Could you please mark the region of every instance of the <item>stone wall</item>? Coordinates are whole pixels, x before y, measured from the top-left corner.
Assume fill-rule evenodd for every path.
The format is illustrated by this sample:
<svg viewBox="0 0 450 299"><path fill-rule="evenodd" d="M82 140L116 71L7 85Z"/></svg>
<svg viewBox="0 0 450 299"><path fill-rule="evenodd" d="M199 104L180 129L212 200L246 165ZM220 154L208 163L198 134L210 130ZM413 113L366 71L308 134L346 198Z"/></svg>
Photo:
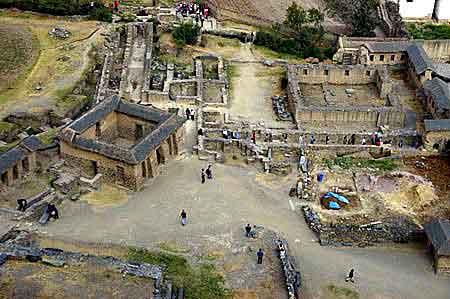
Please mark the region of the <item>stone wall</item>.
<svg viewBox="0 0 450 299"><path fill-rule="evenodd" d="M376 80L376 71L381 67L373 66L356 65L348 66L341 65L313 64L305 64L303 65L292 65L288 66L288 71L291 75L296 77L299 83L312 84L321 84L325 83L332 84L365 84L374 83Z"/></svg>
<svg viewBox="0 0 450 299"><path fill-rule="evenodd" d="M425 51L430 58L430 59L439 61L446 62L450 61L450 42L449 38L444 40L426 40L422 41L420 40Z"/></svg>
<svg viewBox="0 0 450 299"><path fill-rule="evenodd" d="M1 179L0 181L0 185L12 186L13 185L18 181L25 175L31 173L35 170L37 165L36 160L36 152L31 152L33 153L28 153L25 158L19 161L14 165L1 174L0 175L3 180L4 175L6 180L5 184ZM23 169L23 164L25 160L28 160L28 165L29 169L27 170ZM17 175L17 177L14 176L14 171L16 171Z"/></svg>
<svg viewBox="0 0 450 299"><path fill-rule="evenodd" d="M424 141L424 145L426 149L431 150L435 149L441 151L447 149L448 142L450 141L450 131L441 131L437 132L429 132L425 133L423 140Z"/></svg>
<svg viewBox="0 0 450 299"><path fill-rule="evenodd" d="M435 269L437 273L443 273L450 274L450 257L446 256L439 256L435 255L434 258L434 263Z"/></svg>

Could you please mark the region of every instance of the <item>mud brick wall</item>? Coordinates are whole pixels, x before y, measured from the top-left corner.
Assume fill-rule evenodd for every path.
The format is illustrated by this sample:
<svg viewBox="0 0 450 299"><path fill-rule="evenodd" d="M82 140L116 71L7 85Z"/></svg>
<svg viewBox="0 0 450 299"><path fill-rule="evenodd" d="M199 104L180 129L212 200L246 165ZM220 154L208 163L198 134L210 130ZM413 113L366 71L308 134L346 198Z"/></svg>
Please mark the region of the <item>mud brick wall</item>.
<svg viewBox="0 0 450 299"><path fill-rule="evenodd" d="M143 135L144 136L148 134L156 128L156 124L129 116L121 113L117 113L117 124L118 135L123 138L130 140L135 141L136 131L136 125L142 125L144 130Z"/></svg>
<svg viewBox="0 0 450 299"><path fill-rule="evenodd" d="M133 190L137 190L138 188L136 177L137 170L135 165L130 165L123 162L111 159L99 154L74 148L62 141L60 144L61 158L67 161L69 165L72 165L81 170L81 174L90 178L94 176L94 171L92 161L97 161L98 171L102 174L105 181L115 184L122 185ZM117 173L117 166L123 167L125 176L123 184L118 180Z"/></svg>

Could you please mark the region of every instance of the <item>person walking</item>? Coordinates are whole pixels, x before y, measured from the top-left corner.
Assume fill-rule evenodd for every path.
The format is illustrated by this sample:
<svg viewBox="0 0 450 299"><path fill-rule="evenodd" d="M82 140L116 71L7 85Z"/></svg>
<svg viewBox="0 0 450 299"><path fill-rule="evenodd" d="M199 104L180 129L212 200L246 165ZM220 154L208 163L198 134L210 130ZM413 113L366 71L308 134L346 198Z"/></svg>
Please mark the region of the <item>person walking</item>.
<svg viewBox="0 0 450 299"><path fill-rule="evenodd" d="M250 224L247 224L247 226L245 226L246 237L249 238L251 237L251 232L252 228L251 228Z"/></svg>
<svg viewBox="0 0 450 299"><path fill-rule="evenodd" d="M328 145L330 140L330 137L327 135L326 134L325 143L327 145Z"/></svg>
<svg viewBox="0 0 450 299"><path fill-rule="evenodd" d="M354 282L354 269L351 269L348 275L345 280L346 282L351 281L353 284Z"/></svg>
<svg viewBox="0 0 450 299"><path fill-rule="evenodd" d="M206 174L208 179L212 179L213 178L212 173L211 164L209 164L206 170Z"/></svg>
<svg viewBox="0 0 450 299"><path fill-rule="evenodd" d="M187 214L184 209L183 209L180 214L181 222L182 226L185 226L187 223Z"/></svg>
<svg viewBox="0 0 450 299"><path fill-rule="evenodd" d="M201 169L201 183L204 184L206 180L205 177L205 170L203 169Z"/></svg>
<svg viewBox="0 0 450 299"><path fill-rule="evenodd" d="M257 253L257 264L262 264L262 260L263 260L264 253L261 248L260 248L258 252Z"/></svg>

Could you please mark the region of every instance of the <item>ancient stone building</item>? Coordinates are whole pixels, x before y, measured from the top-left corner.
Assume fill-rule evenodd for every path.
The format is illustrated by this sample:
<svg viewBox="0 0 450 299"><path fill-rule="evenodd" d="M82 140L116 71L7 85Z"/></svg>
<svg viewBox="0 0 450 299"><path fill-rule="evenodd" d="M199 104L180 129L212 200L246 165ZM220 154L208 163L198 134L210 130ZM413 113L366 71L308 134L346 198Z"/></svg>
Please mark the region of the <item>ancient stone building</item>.
<svg viewBox="0 0 450 299"><path fill-rule="evenodd" d="M428 241L428 245L432 254L434 262L434 266L437 273L445 273L450 274L450 222L447 220L436 220L430 223L429 223L424 226L425 231Z"/></svg>
<svg viewBox="0 0 450 299"><path fill-rule="evenodd" d="M159 167L168 160L177 156L183 144L184 130L184 119L175 115L153 107L148 107L121 100L115 96L101 102L81 117L73 122L60 132L61 145L61 155L69 164L79 168L84 176L94 176L101 173L106 181L113 183L135 190L140 189L146 179L159 175Z"/></svg>
<svg viewBox="0 0 450 299"><path fill-rule="evenodd" d="M424 120L424 124L425 130L423 138L425 148L432 150L438 150L442 152L450 150L450 119L437 119L435 120Z"/></svg>
<svg viewBox="0 0 450 299"><path fill-rule="evenodd" d="M374 65L375 64L389 65L404 64L406 60L406 51L408 47L411 43L404 41L388 41L386 42L368 42L361 46L360 51L360 62L363 64Z"/></svg>
<svg viewBox="0 0 450 299"><path fill-rule="evenodd" d="M407 49L407 57L408 55L407 63L409 76L412 82L417 88L421 88L426 81L432 79L432 73L434 65L431 60L426 53L421 45L415 44L411 44Z"/></svg>
<svg viewBox="0 0 450 299"><path fill-rule="evenodd" d="M12 185L26 174L32 172L36 167L36 152L41 145L40 141L36 136L31 136L24 139L20 144L16 146L4 153L0 155L0 185L6 186L10 186Z"/></svg>

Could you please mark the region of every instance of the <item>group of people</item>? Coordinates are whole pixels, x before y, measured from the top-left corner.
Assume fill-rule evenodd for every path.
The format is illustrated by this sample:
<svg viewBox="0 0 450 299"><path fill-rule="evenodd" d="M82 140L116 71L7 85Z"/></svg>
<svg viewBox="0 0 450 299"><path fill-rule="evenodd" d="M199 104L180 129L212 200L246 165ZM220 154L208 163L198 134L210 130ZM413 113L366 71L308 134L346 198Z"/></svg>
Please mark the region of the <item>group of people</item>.
<svg viewBox="0 0 450 299"><path fill-rule="evenodd" d="M213 179L212 169L212 165L210 164L209 164L206 170L203 167L201 170L201 182L203 185L206 181L206 178L211 180L212 179Z"/></svg>
<svg viewBox="0 0 450 299"><path fill-rule="evenodd" d="M222 131L222 137L226 139L239 139L241 138L241 134L240 131L232 131L225 128Z"/></svg>
<svg viewBox="0 0 450 299"><path fill-rule="evenodd" d="M387 144L391 144L391 140L384 142L383 141L381 133L377 132L374 132L370 137L370 144L373 145L379 146L383 145L383 143ZM342 144L347 145L355 145L357 144L357 140L356 134L351 134L353 135L345 135L343 138ZM362 145L368 145L365 135L360 138L359 144ZM315 144L316 140L316 139L314 135L310 135L309 140L309 144ZM330 142L330 138L327 134L325 137L325 143L327 146ZM399 144L398 142L398 147L402 148L404 144L403 139L400 139ZM301 143L303 139L300 136L299 141Z"/></svg>
<svg viewBox="0 0 450 299"><path fill-rule="evenodd" d="M186 108L185 112L186 116L187 119L190 120L194 120L195 118L195 110L192 108Z"/></svg>
<svg viewBox="0 0 450 299"><path fill-rule="evenodd" d="M209 13L209 8L207 4L199 4L194 1L190 2L182 1L176 5L176 10L177 14L179 14L184 17L188 16L192 16L196 18L202 19L208 19Z"/></svg>

